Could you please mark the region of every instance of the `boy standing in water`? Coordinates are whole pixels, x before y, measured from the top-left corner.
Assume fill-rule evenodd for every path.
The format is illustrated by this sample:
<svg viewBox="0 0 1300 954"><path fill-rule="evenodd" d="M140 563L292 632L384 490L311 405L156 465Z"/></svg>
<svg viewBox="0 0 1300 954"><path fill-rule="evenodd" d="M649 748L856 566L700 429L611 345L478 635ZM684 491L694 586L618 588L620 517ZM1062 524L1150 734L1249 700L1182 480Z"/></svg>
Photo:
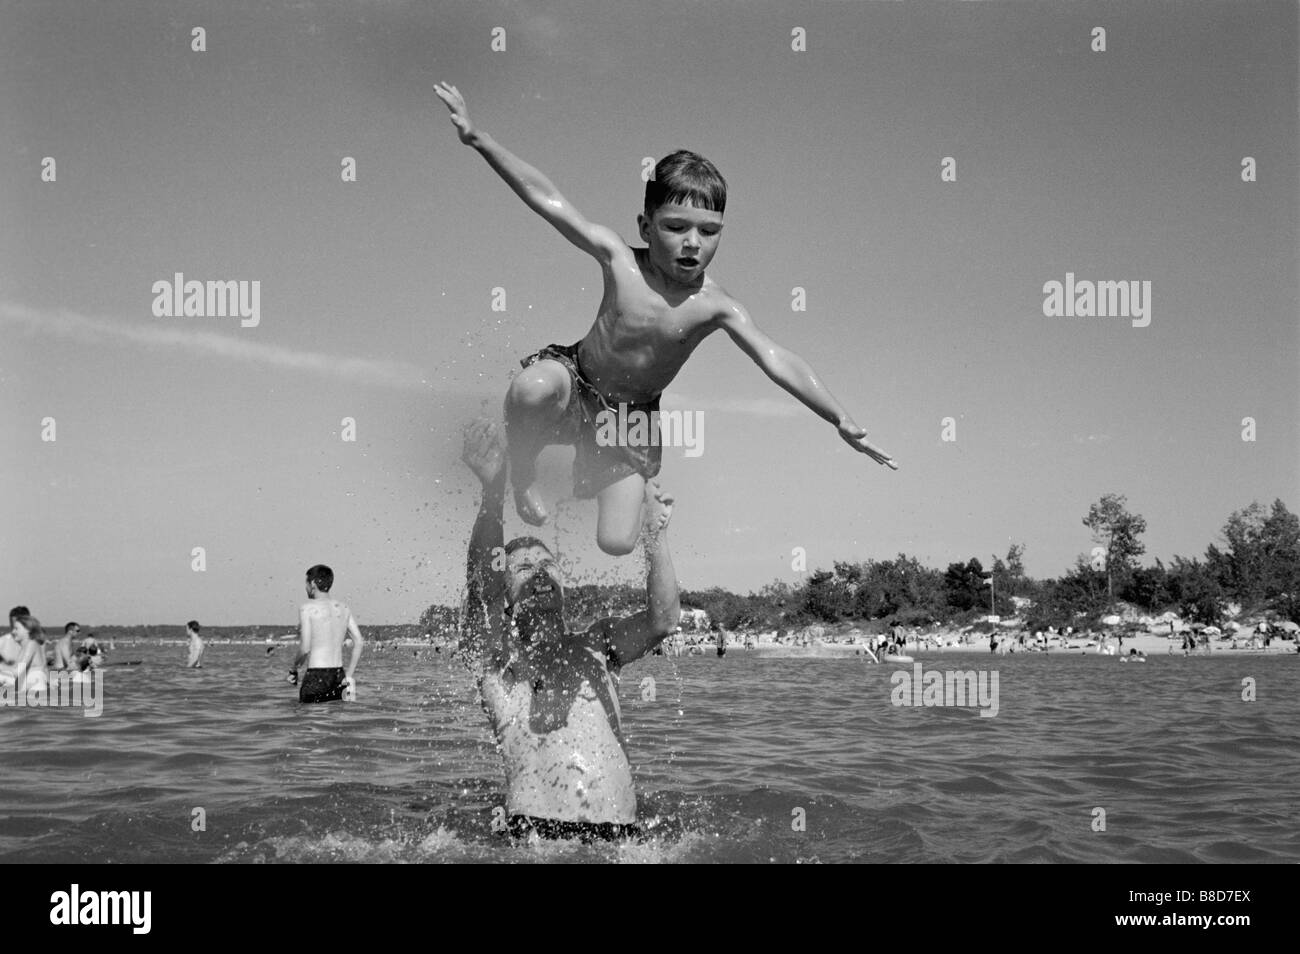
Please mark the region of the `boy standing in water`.
<svg viewBox="0 0 1300 954"><path fill-rule="evenodd" d="M597 545L612 556L630 553L638 537L646 481L659 474L661 451L657 432L609 446L598 434L599 420L651 420L651 431L657 431L659 398L697 346L720 328L775 382L836 428L840 437L856 450L896 470L892 456L866 440L866 433L834 398L803 359L772 341L757 328L744 306L704 274L720 243L727 183L707 159L682 150L660 160L646 186L643 212L637 216L640 237L648 247L632 249L613 230L587 221L542 173L519 159L471 124L463 97L455 87L440 83L435 91L448 108L461 141L475 148L526 204L601 265L605 289L595 322L582 340L570 347L551 345L523 360L505 401L511 483L519 516L532 526L544 523L548 514L534 485L536 456L547 444L575 444L574 495L598 500ZM619 434L644 432L618 427Z"/></svg>
<svg viewBox="0 0 1300 954"><path fill-rule="evenodd" d="M195 620L191 620L186 625L186 631L189 638L189 652L186 667L191 668L201 668L205 645L199 634L201 630L200 624Z"/></svg>
<svg viewBox="0 0 1300 954"><path fill-rule="evenodd" d="M301 680L299 702L355 701L354 673L364 646L362 634L347 605L329 596L335 575L328 566L316 565L307 570L305 583L309 600L300 608L300 639L299 652L290 670L289 681L298 684L298 669L307 661L309 668ZM345 670L342 664L344 638L350 633L353 639L351 658Z"/></svg>
<svg viewBox="0 0 1300 954"><path fill-rule="evenodd" d="M680 612L677 582L669 554L666 531L673 500L652 482L646 488L646 609L629 617L600 619L582 632L568 632L564 619L563 582L553 555L541 540L523 536L503 545L505 478L503 441L496 425L480 421L466 433L464 460L482 483L482 500L470 541L467 562L467 593L460 650L477 679L481 697L505 764L507 780L506 808L509 831L516 836L536 835L547 838L615 839L636 833L636 797L622 735L617 686L620 668L649 652L677 628Z"/></svg>

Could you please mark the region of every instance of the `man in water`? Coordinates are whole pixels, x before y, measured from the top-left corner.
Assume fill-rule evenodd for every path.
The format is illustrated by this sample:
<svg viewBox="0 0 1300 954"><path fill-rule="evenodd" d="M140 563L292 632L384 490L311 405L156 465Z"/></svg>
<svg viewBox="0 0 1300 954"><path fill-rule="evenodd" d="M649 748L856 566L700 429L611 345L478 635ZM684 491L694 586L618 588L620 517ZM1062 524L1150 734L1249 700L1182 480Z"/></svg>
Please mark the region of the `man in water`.
<svg viewBox="0 0 1300 954"><path fill-rule="evenodd" d="M190 668L202 668L202 659L205 649L205 645L199 634L201 630L200 624L195 619L186 623L186 631L189 638L189 651L186 666Z"/></svg>
<svg viewBox="0 0 1300 954"><path fill-rule="evenodd" d="M552 552L538 539L523 536L503 545L503 513L505 493L504 443L499 425L480 421L467 431L464 460L482 483L483 497L470 540L467 564L468 588L460 650L477 679L483 705L504 758L507 780L506 810L512 835L610 840L636 834L636 799L622 735L617 683L620 668L647 653L676 630L680 615L678 587L668 548L666 532L673 501L654 481L647 483L645 502L647 608L633 616L601 619L580 633L565 629L563 583Z"/></svg>
<svg viewBox="0 0 1300 954"><path fill-rule="evenodd" d="M53 661L51 667L56 670L63 670L75 668L73 658L72 643L74 639L80 639L80 625L74 622L70 622L65 625L63 636L53 642Z"/></svg>
<svg viewBox="0 0 1300 954"><path fill-rule="evenodd" d="M300 640L299 651L290 671L288 682L298 684L298 670L306 661L309 667L301 682L299 696L300 702L307 703L355 699L354 673L364 646L362 634L348 606L329 596L335 576L329 566L317 565L307 569L306 588L309 599L300 609ZM344 639L350 633L353 638L351 657L345 671L342 665Z"/></svg>

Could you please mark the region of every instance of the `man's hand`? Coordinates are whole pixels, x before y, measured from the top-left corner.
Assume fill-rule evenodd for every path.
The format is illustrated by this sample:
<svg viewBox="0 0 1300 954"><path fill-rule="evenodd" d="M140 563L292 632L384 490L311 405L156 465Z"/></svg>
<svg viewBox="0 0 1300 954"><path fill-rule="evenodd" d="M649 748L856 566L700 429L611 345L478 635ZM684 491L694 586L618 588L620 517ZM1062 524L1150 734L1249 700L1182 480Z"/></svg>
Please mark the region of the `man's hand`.
<svg viewBox="0 0 1300 954"><path fill-rule="evenodd" d="M489 419L481 419L475 421L465 428L462 460L474 473L484 486L489 486L498 480L504 465L506 444L501 424L497 421Z"/></svg>
<svg viewBox="0 0 1300 954"><path fill-rule="evenodd" d="M444 83L440 83L435 86L435 92L448 108L451 114L451 121L457 129L461 143L470 144L474 136L474 131L468 116L467 109L464 99L456 87Z"/></svg>
<svg viewBox="0 0 1300 954"><path fill-rule="evenodd" d="M838 426L838 431L843 440L857 451L866 454L878 462L895 470L899 469L896 462L887 452L866 440L866 432L846 416Z"/></svg>
<svg viewBox="0 0 1300 954"><path fill-rule="evenodd" d="M657 480L647 480L645 491L643 525L646 535L651 538L657 538L667 527L671 517L674 499L670 493L662 489Z"/></svg>

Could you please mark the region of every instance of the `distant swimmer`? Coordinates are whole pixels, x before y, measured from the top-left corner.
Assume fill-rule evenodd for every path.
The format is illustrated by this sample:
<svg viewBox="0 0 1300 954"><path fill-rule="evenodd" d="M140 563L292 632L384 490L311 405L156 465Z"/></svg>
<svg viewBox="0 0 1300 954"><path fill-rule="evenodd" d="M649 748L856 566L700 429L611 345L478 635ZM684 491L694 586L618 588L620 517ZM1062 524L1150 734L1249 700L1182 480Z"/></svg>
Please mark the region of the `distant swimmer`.
<svg viewBox="0 0 1300 954"><path fill-rule="evenodd" d="M190 668L202 668L202 660L205 650L205 645L200 636L201 627L197 620L190 620L186 625L186 631L189 638L189 648L186 666Z"/></svg>
<svg viewBox="0 0 1300 954"><path fill-rule="evenodd" d="M553 553L539 539L523 536L503 545L505 486L504 449L499 425L480 421L467 431L464 458L481 482L483 494L467 555L467 594L459 652L477 679L481 700L505 763L507 828L514 837L617 839L637 834L637 805L630 764L624 747L616 682L621 668L647 653L676 630L680 616L678 587L668 548L666 531L673 500L653 482L647 483L645 506L647 608L629 617L600 619L584 631L572 632L565 627L563 581Z"/></svg>
<svg viewBox="0 0 1300 954"><path fill-rule="evenodd" d="M301 703L310 703L343 700L354 701L356 697L354 674L364 647L362 634L348 606L330 596L334 575L329 566L317 565L308 569L306 576L306 589L309 599L300 609L299 635L300 641L299 650L290 671L289 682L299 684L298 669L306 662L309 667L301 680L299 698ZM345 670L342 664L344 639L350 632L353 641L350 660Z"/></svg>
<svg viewBox="0 0 1300 954"><path fill-rule="evenodd" d="M44 645L45 639L42 628L38 620L27 614L16 617L11 624L13 637L19 648L17 658L12 662L0 662L0 674L16 685L18 691L23 692L44 690L48 687L48 671Z"/></svg>
<svg viewBox="0 0 1300 954"><path fill-rule="evenodd" d="M65 625L63 636L52 643L53 653L53 660L50 667L56 670L65 670L76 667L73 658L72 643L74 639L79 641L81 632L79 625L75 622L69 622Z"/></svg>
<svg viewBox="0 0 1300 954"><path fill-rule="evenodd" d="M77 653L88 655L91 668L99 668L105 662L105 656L101 649L93 632L81 640Z"/></svg>

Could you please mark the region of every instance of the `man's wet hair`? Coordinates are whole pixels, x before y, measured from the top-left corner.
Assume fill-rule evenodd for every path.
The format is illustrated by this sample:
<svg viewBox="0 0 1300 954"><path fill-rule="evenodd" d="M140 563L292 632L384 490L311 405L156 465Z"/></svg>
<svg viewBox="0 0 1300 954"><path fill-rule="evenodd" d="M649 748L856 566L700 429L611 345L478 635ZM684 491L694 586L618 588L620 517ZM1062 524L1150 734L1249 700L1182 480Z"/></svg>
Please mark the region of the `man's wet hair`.
<svg viewBox="0 0 1300 954"><path fill-rule="evenodd" d="M517 550L530 547L540 547L553 557L554 555L548 546L541 540L532 536L521 536L515 538L505 545L504 550L505 555L508 556Z"/></svg>
<svg viewBox="0 0 1300 954"><path fill-rule="evenodd" d="M201 632L201 626L197 620L191 620L186 623L187 628L192 630L196 633Z"/></svg>
<svg viewBox="0 0 1300 954"><path fill-rule="evenodd" d="M65 625L64 630L65 634L69 632L75 628L79 628L79 624L75 622L69 622Z"/></svg>
<svg viewBox="0 0 1300 954"><path fill-rule="evenodd" d="M23 605L19 605L12 608L9 612L9 619L11 624L20 617L30 616L30 609Z"/></svg>
<svg viewBox="0 0 1300 954"><path fill-rule="evenodd" d="M653 175L646 183L644 203L644 215L651 219L655 211L667 203L685 204L720 213L725 211L727 191L725 179L709 160L691 151L679 150L659 160L655 167Z"/></svg>
<svg viewBox="0 0 1300 954"><path fill-rule="evenodd" d="M318 590L322 592L329 592L332 587L334 579L334 572L327 566L318 564L311 567L306 571L306 575L307 581L315 585Z"/></svg>

